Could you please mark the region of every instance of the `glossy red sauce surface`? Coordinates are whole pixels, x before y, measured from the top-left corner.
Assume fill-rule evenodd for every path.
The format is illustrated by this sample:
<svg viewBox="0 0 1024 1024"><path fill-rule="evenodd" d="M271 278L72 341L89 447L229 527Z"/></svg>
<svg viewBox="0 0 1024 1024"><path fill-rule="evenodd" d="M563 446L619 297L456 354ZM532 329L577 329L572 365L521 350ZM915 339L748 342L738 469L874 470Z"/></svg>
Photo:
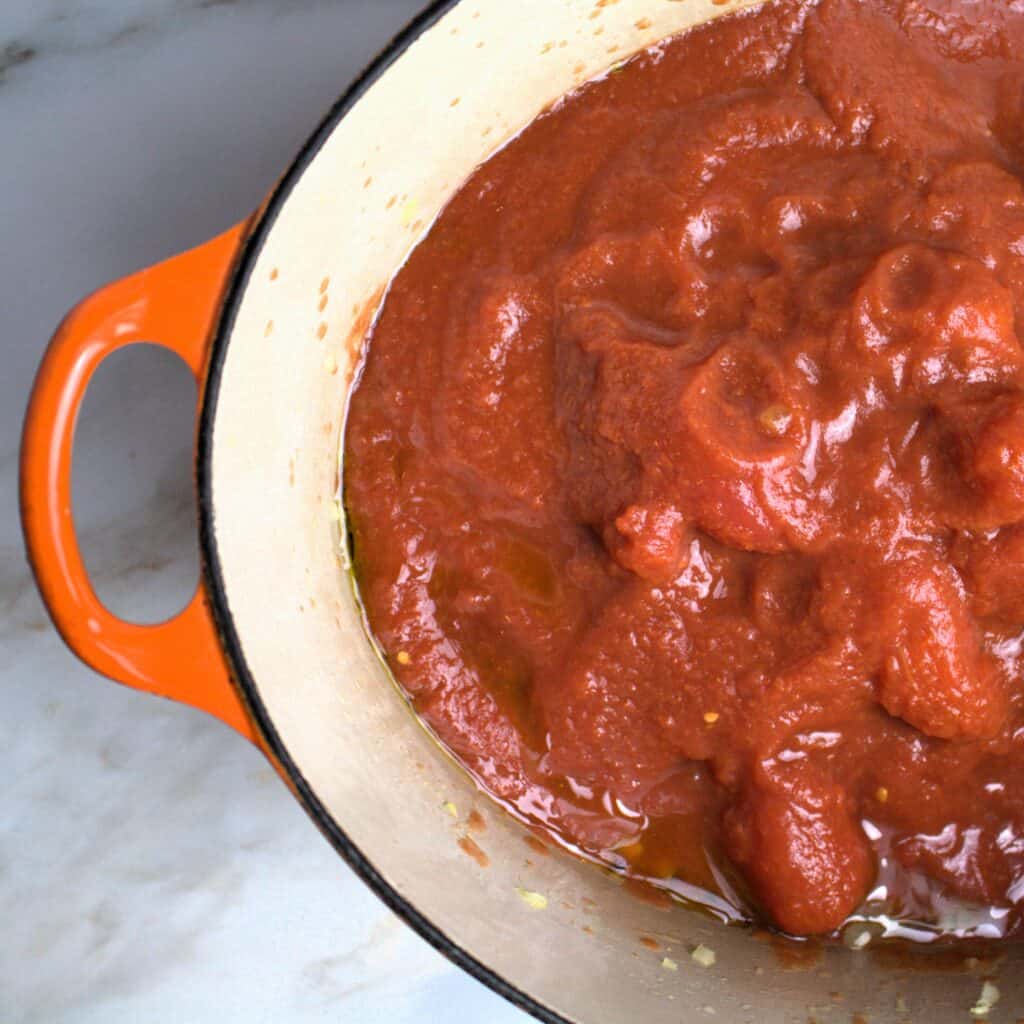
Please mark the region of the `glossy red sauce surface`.
<svg viewBox="0 0 1024 1024"><path fill-rule="evenodd" d="M494 796L582 852L713 906L724 916L762 916L790 934L831 934L856 914L910 927L997 937L1024 932L1024 331L1024 3L990 0L781 0L668 41L565 98L471 177L395 279L371 338L347 428L345 486L357 571L371 628L419 714Z"/></svg>

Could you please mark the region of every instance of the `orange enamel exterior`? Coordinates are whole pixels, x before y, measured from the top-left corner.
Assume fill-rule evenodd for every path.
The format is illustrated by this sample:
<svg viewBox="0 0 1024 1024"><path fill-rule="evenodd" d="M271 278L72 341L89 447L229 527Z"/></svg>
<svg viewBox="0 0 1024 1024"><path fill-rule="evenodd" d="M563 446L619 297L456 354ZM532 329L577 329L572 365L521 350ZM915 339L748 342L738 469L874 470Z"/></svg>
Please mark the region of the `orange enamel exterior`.
<svg viewBox="0 0 1024 1024"><path fill-rule="evenodd" d="M192 705L216 716L256 743L257 734L228 670L202 582L184 612L161 625L141 626L118 619L102 605L91 586L77 541L72 510L73 444L77 417L91 377L105 357L125 346L142 342L157 343L178 354L194 372L202 402L209 342L227 280L248 225L247 221L199 247L109 285L84 300L67 316L52 340L39 369L27 413L22 443L20 474L21 513L28 555L41 593L55 625L70 649L95 670L121 683Z"/></svg>

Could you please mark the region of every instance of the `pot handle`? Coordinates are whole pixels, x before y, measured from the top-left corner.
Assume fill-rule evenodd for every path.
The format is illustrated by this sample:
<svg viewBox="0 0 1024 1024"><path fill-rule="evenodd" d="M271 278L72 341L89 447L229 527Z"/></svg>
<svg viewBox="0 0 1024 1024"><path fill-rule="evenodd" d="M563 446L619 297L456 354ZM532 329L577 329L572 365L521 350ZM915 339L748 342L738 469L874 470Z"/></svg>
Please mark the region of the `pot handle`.
<svg viewBox="0 0 1024 1024"><path fill-rule="evenodd" d="M227 667L202 582L185 610L165 623L147 626L128 623L111 614L98 599L90 583L77 541L72 510L72 469L74 433L79 410L92 375L107 356L126 345L152 341L180 355L196 376L200 404L209 337L224 289L248 222L243 223L201 246L100 289L73 309L57 330L39 368L28 407L22 441L20 473L21 514L28 556L40 591L55 626L70 649L95 670L123 684L195 706L218 717L254 742L257 736Z"/></svg>

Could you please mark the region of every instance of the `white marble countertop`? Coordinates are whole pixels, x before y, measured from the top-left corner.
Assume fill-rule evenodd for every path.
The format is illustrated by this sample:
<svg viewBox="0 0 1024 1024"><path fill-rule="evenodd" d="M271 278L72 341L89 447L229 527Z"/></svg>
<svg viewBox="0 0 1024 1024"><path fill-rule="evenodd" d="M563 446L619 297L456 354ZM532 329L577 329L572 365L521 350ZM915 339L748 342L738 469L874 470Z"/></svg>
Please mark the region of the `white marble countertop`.
<svg viewBox="0 0 1024 1024"><path fill-rule="evenodd" d="M249 213L347 82L420 5L423 0L3 0L0 4L0 309L4 363L0 381L0 759L6 781L0 806L0 1020L7 1022L307 1022L524 1022L527 1018L445 961L381 906L338 858L257 753L203 714L107 683L76 662L50 627L25 565L17 516L16 467L20 424L33 372L60 316L91 288L208 238ZM157 350L134 349L108 361L90 393L79 434L74 498L84 547L101 595L116 611L151 621L181 605L196 579L190 485L191 384L184 368Z"/></svg>

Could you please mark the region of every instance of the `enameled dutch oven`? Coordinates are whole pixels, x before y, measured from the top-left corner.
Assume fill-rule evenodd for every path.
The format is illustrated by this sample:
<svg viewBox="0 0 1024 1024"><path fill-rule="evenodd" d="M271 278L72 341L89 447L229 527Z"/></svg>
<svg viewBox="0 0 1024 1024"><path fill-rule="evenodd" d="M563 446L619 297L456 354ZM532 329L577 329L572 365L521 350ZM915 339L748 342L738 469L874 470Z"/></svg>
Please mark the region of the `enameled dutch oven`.
<svg viewBox="0 0 1024 1024"><path fill-rule="evenodd" d="M364 335L392 273L470 171L565 91L656 40L744 5L697 0L448 0L432 5L400 35L341 99L255 217L205 245L112 285L85 300L63 323L40 368L25 427L22 458L22 511L28 550L41 593L64 640L84 661L114 680L204 708L259 745L344 859L399 916L466 970L544 1021L665 1024L705 1019L766 1024L809 1021L968 1021L985 977L995 975L1001 998L992 1020L1024 1014L1024 955L1017 949L966 968L960 956L896 961L880 952L828 948L793 961L747 930L727 928L694 912L645 900L592 867L560 854L541 856L524 842L525 831L482 796L412 717L367 638L347 568L337 491L345 404ZM111 351L141 341L159 341L187 361L199 384L196 470L203 569L199 590L182 615L160 626L142 627L122 622L102 607L90 586L75 538L71 506L72 443L76 417L91 374ZM457 845L473 808L485 817L485 868ZM689 954L700 943L715 953L715 964L704 967Z"/></svg>

